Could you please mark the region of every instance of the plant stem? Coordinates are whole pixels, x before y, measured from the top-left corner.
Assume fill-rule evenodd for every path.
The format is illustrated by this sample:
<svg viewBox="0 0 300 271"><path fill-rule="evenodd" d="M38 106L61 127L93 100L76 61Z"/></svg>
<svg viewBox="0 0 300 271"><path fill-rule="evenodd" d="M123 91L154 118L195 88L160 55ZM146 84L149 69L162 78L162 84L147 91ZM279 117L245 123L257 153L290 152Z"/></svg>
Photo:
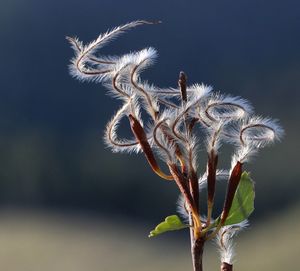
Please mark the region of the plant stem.
<svg viewBox="0 0 300 271"><path fill-rule="evenodd" d="M201 237L197 239L195 239L194 229L192 226L190 229L190 230L191 252L193 268L193 271L203 271L203 266L202 261L204 245L205 240ZM192 216L190 213L190 224L192 221Z"/></svg>
<svg viewBox="0 0 300 271"><path fill-rule="evenodd" d="M196 271L203 271L202 257L203 257L204 240L201 237L200 239L194 240L192 247L192 252L193 266L193 270Z"/></svg>

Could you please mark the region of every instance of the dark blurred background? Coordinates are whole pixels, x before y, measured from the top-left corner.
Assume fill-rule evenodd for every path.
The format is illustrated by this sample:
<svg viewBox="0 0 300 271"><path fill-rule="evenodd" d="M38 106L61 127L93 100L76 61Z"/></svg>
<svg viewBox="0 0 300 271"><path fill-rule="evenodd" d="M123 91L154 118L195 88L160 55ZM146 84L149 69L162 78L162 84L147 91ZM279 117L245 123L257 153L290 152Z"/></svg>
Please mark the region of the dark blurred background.
<svg viewBox="0 0 300 271"><path fill-rule="evenodd" d="M163 20L162 24L155 26L143 26L129 32L104 48L103 53L120 54L152 46L158 50L160 56L155 66L143 73L142 77L161 87L176 86L179 71L184 70L188 76L189 83L201 82L211 85L217 90L246 98L254 105L256 113L279 119L286 133L281 143L266 149L247 167L256 183L256 209L251 221L264 223L269 218L294 210L290 217L299 214L300 192L298 156L299 145L300 81L300 5L298 1L243 1L232 0L224 1L171 1L103 0L73 1L1 0L0 5L0 75L0 207L5 212L19 212L5 210L37 210L44 215L48 212L86 214L95 219L109 220L120 216L130 223L144 224L151 228L165 216L175 212L178 192L175 186L162 181L152 173L142 155L112 154L104 145L102 138L105 125L120 104L112 99L101 85L78 82L69 75L67 67L73 52L65 39L66 35L77 36L85 42L89 42L108 29L138 19ZM225 168L230 165L229 154L225 151L221 163ZM108 266L106 270L115 270Z"/></svg>

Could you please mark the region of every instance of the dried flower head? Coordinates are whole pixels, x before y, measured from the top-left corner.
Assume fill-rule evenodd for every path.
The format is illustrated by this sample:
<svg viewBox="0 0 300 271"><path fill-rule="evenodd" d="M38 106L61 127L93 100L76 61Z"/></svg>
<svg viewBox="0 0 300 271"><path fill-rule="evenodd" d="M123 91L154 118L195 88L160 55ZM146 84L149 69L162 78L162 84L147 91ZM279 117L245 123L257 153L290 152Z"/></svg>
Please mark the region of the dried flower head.
<svg viewBox="0 0 300 271"><path fill-rule="evenodd" d="M109 122L106 127L104 139L107 146L111 148L113 152L143 152L146 159L154 173L166 180L175 182L181 194L178 206L178 211L190 228L194 271L202 270L201 260L204 242L216 238L221 251L222 271L232 265L234 252L232 241L235 234L247 225L247 219L252 211L254 197L253 186L247 174L243 176L243 164L248 161L257 151L273 142L282 138L283 130L276 120L255 116L253 108L247 100L241 98L214 92L211 86L200 84L187 85L187 76L180 71L177 88L160 88L141 80L141 72L154 63L157 57L157 51L152 47L120 56L104 56L99 54L100 49L105 45L127 30L140 25L160 23L138 20L115 28L101 35L95 40L85 45L77 38L67 37L74 51L75 55L70 64L70 72L73 77L82 81L91 81L103 84L111 95L121 101L122 105ZM220 215L216 218L212 216L217 180L227 180L227 189L223 209ZM232 158L232 165L229 171L218 171L219 150L223 143L233 145L235 152ZM154 232L162 233L166 227L170 230L186 227L175 217L168 217L161 227L158 226ZM199 178L198 168L199 148L207 150L207 171ZM118 135L118 126L124 119L128 122L132 132L132 138L123 138ZM207 188L207 214L201 214L201 209L199 205L199 190ZM159 159L164 162L168 171L164 172L160 166ZM238 202L237 197L242 197Z"/></svg>

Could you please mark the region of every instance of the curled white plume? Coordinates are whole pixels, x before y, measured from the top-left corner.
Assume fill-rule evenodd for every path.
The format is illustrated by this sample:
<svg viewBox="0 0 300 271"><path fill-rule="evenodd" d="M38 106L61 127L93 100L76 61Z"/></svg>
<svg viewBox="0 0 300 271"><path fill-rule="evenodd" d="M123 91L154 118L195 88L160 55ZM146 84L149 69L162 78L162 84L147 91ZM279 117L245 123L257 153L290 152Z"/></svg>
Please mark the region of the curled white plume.
<svg viewBox="0 0 300 271"><path fill-rule="evenodd" d="M207 136L206 141L206 148L208 153L211 153L209 152L214 151L216 155L217 154L219 149L221 146L222 140L224 136L223 135L223 129L226 124L226 122L221 121L217 122L212 122L210 126L208 127L206 127Z"/></svg>
<svg viewBox="0 0 300 271"><path fill-rule="evenodd" d="M147 87L148 85L140 81L136 82L134 82L134 84L132 88L135 94L140 97L143 104L143 107L147 113L151 116L153 120L155 120L159 111L159 105L158 98L154 95L151 92L151 94L147 91Z"/></svg>
<svg viewBox="0 0 300 271"><path fill-rule="evenodd" d="M131 28L144 24L152 24L152 22L150 22L142 20L137 20L114 28L111 30L99 35L97 39L84 46L81 53L82 53L83 57L86 57L87 54L91 54L95 53L95 51L100 49L110 41L118 37L118 36Z"/></svg>
<svg viewBox="0 0 300 271"><path fill-rule="evenodd" d="M248 162L255 155L256 155L259 149L264 147L282 138L284 132L280 125L276 121L269 118L264 118L255 116L242 121L239 123L231 126L225 131L226 140L236 145L237 147L234 155L232 161L232 169L238 160L240 163Z"/></svg>
<svg viewBox="0 0 300 271"><path fill-rule="evenodd" d="M193 109L198 106L200 106L202 100L204 100L211 92L212 88L211 86L207 86L203 84L199 85L200 84L195 84L190 87L187 88L188 93L189 95L187 96L188 100L184 108L187 112Z"/></svg>
<svg viewBox="0 0 300 271"><path fill-rule="evenodd" d="M250 162L251 159L257 154L258 150L258 149L253 146L249 145L245 145L245 146L242 145L237 148L233 156L232 155L231 168L232 171L237 162L243 163Z"/></svg>
<svg viewBox="0 0 300 271"><path fill-rule="evenodd" d="M255 117L250 118L242 124L240 131L239 138L243 145L253 145L259 148L267 145L281 139L284 133L283 129L281 127L278 123L277 120L273 120L269 118Z"/></svg>
<svg viewBox="0 0 300 271"><path fill-rule="evenodd" d="M224 226L223 226L218 233L215 239L215 241L218 246L220 254L220 258L221 262L225 262L231 265L233 264L235 255L234 242L234 238L241 230L245 229L248 225L248 220L245 220L240 223L232 225Z"/></svg>
<svg viewBox="0 0 300 271"><path fill-rule="evenodd" d="M198 91L194 92L188 100L188 102L183 104L181 107L176 109L175 112L174 116L171 120L170 124L172 128L172 130L177 139L181 141L182 144L186 144L188 146L195 141L189 134L188 132L181 129L181 126L185 126L185 122L186 118L191 117L195 117L196 114L194 113L195 109L201 105L201 102L211 90L211 88L207 86L202 85L201 89L199 86ZM193 140L190 143L189 139Z"/></svg>
<svg viewBox="0 0 300 271"><path fill-rule="evenodd" d="M143 83L148 86L147 87L148 92L159 97L167 98L171 98L180 95L180 92L176 89L169 87L171 88L160 88L152 84L151 85L146 82Z"/></svg>
<svg viewBox="0 0 300 271"><path fill-rule="evenodd" d="M113 70L112 68L105 66L101 67L100 69L96 68L88 67L83 63L81 62L77 62L76 58L72 58L70 66L69 64L69 69L70 73L72 76L80 81L84 81L99 82L104 81L108 78L109 78L110 74Z"/></svg>
<svg viewBox="0 0 300 271"><path fill-rule="evenodd" d="M274 142L277 140L281 140L284 134L284 132L280 125L279 125L277 120L273 120L269 118L263 118L259 116L252 116L228 128L226 132L226 136L227 140L233 143L238 146L242 145L246 146L247 145L251 146L255 148L261 148Z"/></svg>
<svg viewBox="0 0 300 271"><path fill-rule="evenodd" d="M156 58L157 58L157 52L154 48L150 47L148 48L146 48L140 51L135 54L135 58L134 62L135 66L134 75L134 79L135 81L138 80L139 74L145 69L154 63Z"/></svg>
<svg viewBox="0 0 300 271"><path fill-rule="evenodd" d="M139 76L142 70L143 70L153 63L154 60L157 54L155 49L153 49L152 47L142 50L136 54L135 58L135 62L131 70L130 71L130 82L132 86L136 91L137 95L140 95L143 99L145 106L146 111L147 111L152 118L154 120L155 120L159 111L159 105L155 96L150 94L145 88L147 87L147 84L145 85L140 81Z"/></svg>
<svg viewBox="0 0 300 271"><path fill-rule="evenodd" d="M75 57L71 61L70 67L70 72L72 76L80 80L96 81L99 82L103 80L108 77L106 76L114 70L110 65L115 65L114 61L106 59L100 59L94 54L101 48L110 41L114 39L123 33L131 28L141 25L146 24L154 24L159 22L151 22L142 20L131 22L126 24L115 28L103 34L99 35L97 39L84 46L77 38L73 38L67 37L67 38L75 52Z"/></svg>
<svg viewBox="0 0 300 271"><path fill-rule="evenodd" d="M203 121L206 126L206 130L208 134L207 139L207 151L209 152L213 151L217 153L221 145L222 141L226 140L226 136L227 132L231 127L235 125L235 121L238 121L247 118L253 111L252 107L249 102L239 97L234 97L227 95L220 95L219 93L209 98L201 114Z"/></svg>
<svg viewBox="0 0 300 271"><path fill-rule="evenodd" d="M188 100L191 99L198 99L199 97L203 97L208 95L211 94L212 90L213 90L212 86L203 84L204 83L200 84L197 83L190 86L187 86L187 91L188 95L187 96Z"/></svg>
<svg viewBox="0 0 300 271"><path fill-rule="evenodd" d="M167 110L165 111L155 123L153 130L153 138L154 146L156 151L162 159L164 161L170 162L174 164L177 162L176 155L176 146L177 142L176 141L172 135L171 131L168 125L168 114Z"/></svg>
<svg viewBox="0 0 300 271"><path fill-rule="evenodd" d="M71 46L71 47L74 51L76 57L80 54L83 49L83 43L76 37L68 37L67 35L66 39L70 42Z"/></svg>
<svg viewBox="0 0 300 271"><path fill-rule="evenodd" d="M103 84L107 89L108 90L107 94L112 97L116 99L119 99L125 102L128 101L133 94L134 93L131 86L127 84L120 83L118 79L117 81L114 77L112 82L107 82Z"/></svg>
<svg viewBox="0 0 300 271"><path fill-rule="evenodd" d="M136 56L137 52L130 52L132 53L125 54L119 58L115 65L114 66L112 74L112 76L117 76L115 75L119 74L122 76L126 75L127 76L128 76L131 66L135 64L136 60Z"/></svg>
<svg viewBox="0 0 300 271"><path fill-rule="evenodd" d="M141 149L139 143L134 139L129 140L127 139L121 139L118 137L117 130L121 120L125 117L130 113L139 121L142 126L143 124L140 115L140 108L137 97L134 96L129 100L120 108L109 122L106 127L104 138L106 145L111 148L113 152L139 152Z"/></svg>
<svg viewBox="0 0 300 271"><path fill-rule="evenodd" d="M204 108L201 112L201 116L205 122L209 123L213 122L224 121L228 122L237 120L242 119L246 117L254 111L252 107L247 100L243 99L239 97L233 97L229 95L222 95L218 93L213 95L208 99Z"/></svg>

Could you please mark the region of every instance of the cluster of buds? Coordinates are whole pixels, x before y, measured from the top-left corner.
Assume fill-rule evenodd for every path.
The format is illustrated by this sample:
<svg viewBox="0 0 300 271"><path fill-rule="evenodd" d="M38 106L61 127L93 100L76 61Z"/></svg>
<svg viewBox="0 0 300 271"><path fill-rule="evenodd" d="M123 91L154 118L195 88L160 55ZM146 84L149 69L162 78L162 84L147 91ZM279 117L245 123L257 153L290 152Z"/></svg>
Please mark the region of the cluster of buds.
<svg viewBox="0 0 300 271"><path fill-rule="evenodd" d="M213 87L202 84L187 85L187 77L183 72L179 73L178 88L160 88L143 81L140 76L141 72L153 63L157 56L156 50L150 47L145 49L120 56L100 56L99 51L106 43L130 28L145 24L155 24L160 22L135 21L116 28L99 36L96 40L86 45L76 38L67 37L75 52L75 57L71 60L70 69L71 75L82 81L88 81L101 82L115 98L121 100L123 104L107 125L105 133L105 143L115 152L143 152L153 171L161 178L175 183L181 192L180 213L189 220L194 257L203 247L203 243L207 240L217 238L222 254L223 270L230 270L232 263L232 256L227 257L228 251L232 251L230 242L235 232L244 227L246 222L237 225L225 226L235 193L241 178L243 165L260 149L281 138L283 131L273 119L259 117L254 115L252 106L244 99L211 91ZM227 189L224 203L218 224L214 221L212 214L214 206L216 183L218 179L227 179ZM234 147L231 169L225 172L218 170L218 159L220 146L225 143L231 143ZM199 146L205 146L208 156L206 173L199 178L197 165L198 165ZM133 134L132 139L121 138L118 134L119 123L127 117ZM199 192L203 187L207 187L207 212L205 217L200 215ZM194 270L200 270L200 263L194 258ZM165 163L167 172L161 169L160 163Z"/></svg>

